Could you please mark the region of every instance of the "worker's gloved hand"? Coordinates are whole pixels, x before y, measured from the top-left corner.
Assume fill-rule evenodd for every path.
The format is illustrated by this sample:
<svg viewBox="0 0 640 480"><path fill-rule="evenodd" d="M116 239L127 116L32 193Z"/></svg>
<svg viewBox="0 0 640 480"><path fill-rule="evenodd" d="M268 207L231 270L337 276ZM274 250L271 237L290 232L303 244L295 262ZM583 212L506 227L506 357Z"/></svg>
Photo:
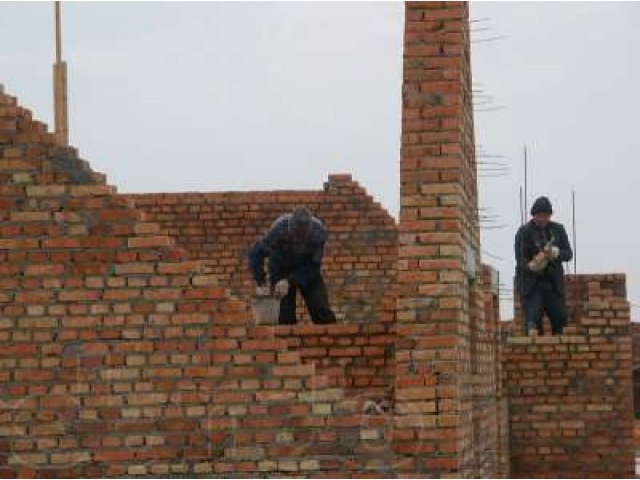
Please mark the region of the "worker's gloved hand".
<svg viewBox="0 0 640 480"><path fill-rule="evenodd" d="M551 260L556 259L559 255L560 251L558 247L550 243L545 246L544 252L547 258Z"/></svg>
<svg viewBox="0 0 640 480"><path fill-rule="evenodd" d="M547 253L543 251L537 254L528 264L528 267L531 271L538 272L542 271L547 266L549 259Z"/></svg>
<svg viewBox="0 0 640 480"><path fill-rule="evenodd" d="M266 296L270 295L270 289L268 285L258 285L256 288L256 296Z"/></svg>
<svg viewBox="0 0 640 480"><path fill-rule="evenodd" d="M546 267L547 261L545 260L541 261L531 260L528 264L528 268L532 271L537 273L542 271Z"/></svg>
<svg viewBox="0 0 640 480"><path fill-rule="evenodd" d="M274 290L274 292L277 296L281 298L285 297L288 293L289 291L290 285L287 279L282 279L276 283Z"/></svg>

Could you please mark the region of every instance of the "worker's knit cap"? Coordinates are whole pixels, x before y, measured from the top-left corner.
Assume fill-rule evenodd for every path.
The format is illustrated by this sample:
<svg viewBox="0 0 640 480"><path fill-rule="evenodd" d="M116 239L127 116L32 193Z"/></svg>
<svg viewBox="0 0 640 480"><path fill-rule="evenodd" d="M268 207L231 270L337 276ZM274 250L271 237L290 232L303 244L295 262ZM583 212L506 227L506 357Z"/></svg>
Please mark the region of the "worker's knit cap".
<svg viewBox="0 0 640 480"><path fill-rule="evenodd" d="M531 215L533 216L539 213L546 213L551 214L553 213L551 201L545 196L540 196L542 197L537 198L532 206L531 211Z"/></svg>
<svg viewBox="0 0 640 480"><path fill-rule="evenodd" d="M303 207L297 207L293 212L290 219L290 229L304 229L309 227L311 223L311 214L307 208Z"/></svg>

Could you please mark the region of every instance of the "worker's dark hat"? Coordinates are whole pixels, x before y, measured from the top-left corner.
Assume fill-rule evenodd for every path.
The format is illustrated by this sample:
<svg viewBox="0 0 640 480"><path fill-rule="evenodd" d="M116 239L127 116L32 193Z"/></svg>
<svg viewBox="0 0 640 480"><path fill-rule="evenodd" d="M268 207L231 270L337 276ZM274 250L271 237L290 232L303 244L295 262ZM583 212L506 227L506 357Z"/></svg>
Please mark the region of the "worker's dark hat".
<svg viewBox="0 0 640 480"><path fill-rule="evenodd" d="M310 211L305 207L296 207L291 215L289 225L291 230L304 229L309 227L311 223L312 216Z"/></svg>
<svg viewBox="0 0 640 480"><path fill-rule="evenodd" d="M532 206L531 211L531 215L533 216L539 213L545 213L552 214L553 212L552 205L549 199L545 196L541 196L536 199Z"/></svg>

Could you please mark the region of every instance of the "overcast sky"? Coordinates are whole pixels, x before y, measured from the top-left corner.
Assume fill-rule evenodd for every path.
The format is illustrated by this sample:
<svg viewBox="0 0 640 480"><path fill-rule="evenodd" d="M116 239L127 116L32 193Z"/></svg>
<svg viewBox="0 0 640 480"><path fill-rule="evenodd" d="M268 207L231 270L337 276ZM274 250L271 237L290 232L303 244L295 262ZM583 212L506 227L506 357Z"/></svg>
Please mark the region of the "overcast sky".
<svg viewBox="0 0 640 480"><path fill-rule="evenodd" d="M329 173L350 171L396 218L399 204L399 168L403 3L94 3L63 3L64 57L68 61L71 141L96 170L109 174L107 179L123 193L196 190L319 189ZM500 110L476 113L476 140L486 153L504 156L509 175L480 178L481 205L507 227L483 231L483 250L504 260L483 257L499 269L509 298L513 268L513 236L519 223L518 187L522 182L522 150L525 143L530 148L530 201L539 193L550 196L560 221L571 231L570 190L577 190L578 272L627 272L630 301L640 305L640 253L634 208L639 200L640 98L636 85L640 71L636 54L640 39L640 3L484 3L472 3L473 29L473 80L479 90L493 97L489 106L505 106ZM52 124L53 3L0 3L0 8L0 82L39 118ZM509 299L503 302L503 318L512 316Z"/></svg>

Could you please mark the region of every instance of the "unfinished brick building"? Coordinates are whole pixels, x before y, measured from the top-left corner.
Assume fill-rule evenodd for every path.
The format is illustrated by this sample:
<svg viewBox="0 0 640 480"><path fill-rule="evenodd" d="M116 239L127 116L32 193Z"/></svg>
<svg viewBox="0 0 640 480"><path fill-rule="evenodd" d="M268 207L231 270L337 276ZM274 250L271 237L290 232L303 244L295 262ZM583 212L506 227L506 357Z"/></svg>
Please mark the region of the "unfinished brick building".
<svg viewBox="0 0 640 480"><path fill-rule="evenodd" d="M319 191L242 192L120 195L71 148L64 147L11 96L0 92L0 470L1 476L48 477L90 476L379 477L633 476L630 313L622 275L572 277L573 330L560 337L524 337L499 319L497 287L493 270L480 262L467 3L452 2L407 3L406 7L401 156L401 210L398 224L348 175L332 175ZM247 303L251 285L243 253L272 220L295 204L306 204L327 224L331 233L324 268L340 321L336 325L254 326Z"/></svg>

